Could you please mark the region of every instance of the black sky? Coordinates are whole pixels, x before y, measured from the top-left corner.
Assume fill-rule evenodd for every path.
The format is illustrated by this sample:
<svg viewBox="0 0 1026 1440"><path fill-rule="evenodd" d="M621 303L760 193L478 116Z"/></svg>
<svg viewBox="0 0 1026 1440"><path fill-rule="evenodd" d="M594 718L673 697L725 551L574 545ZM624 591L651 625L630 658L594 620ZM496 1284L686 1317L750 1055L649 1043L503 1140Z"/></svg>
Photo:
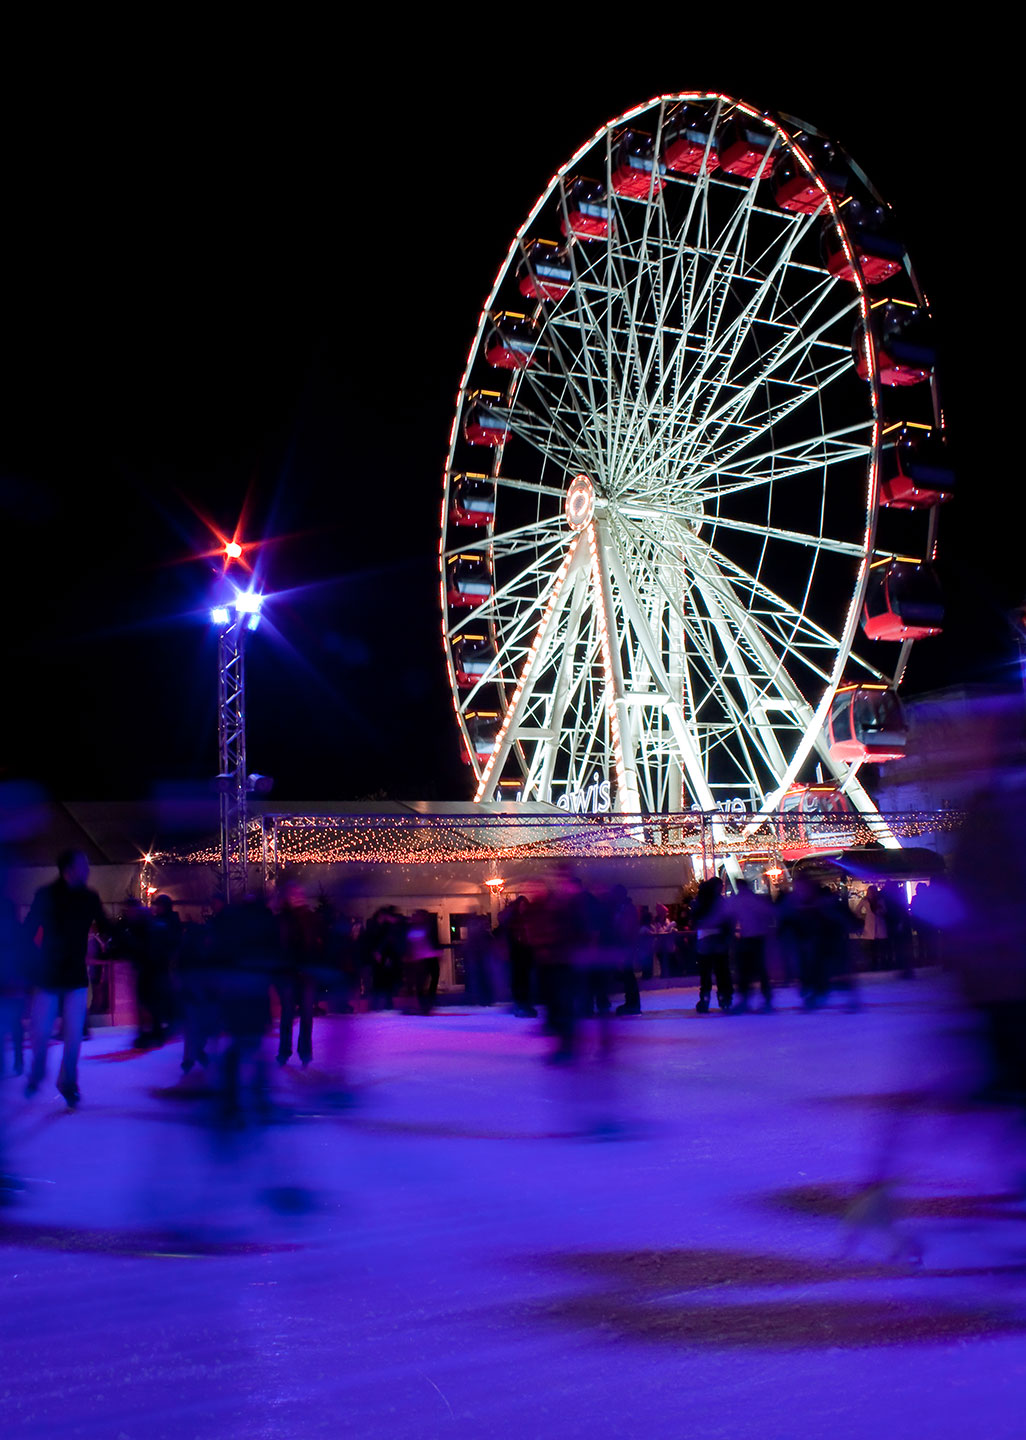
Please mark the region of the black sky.
<svg viewBox="0 0 1026 1440"><path fill-rule="evenodd" d="M205 781L215 768L215 645L204 618L212 576L198 556L212 542L199 514L231 532L245 506L247 538L276 537L260 553L266 588L282 595L249 649L250 767L275 775L282 799L466 795L439 644L436 571L441 474L457 387L482 300L515 231L552 171L607 118L661 91L705 84L808 120L843 143L896 208L939 326L942 394L960 457L960 501L943 517L942 566L951 613L944 638L916 648L907 690L983 675L1006 641L1001 612L1026 593L1018 502L1005 488L1004 336L1017 282L1007 261L1014 230L1002 215L1018 187L992 153L1011 112L974 74L973 50L940 61L824 44L817 64L803 63L782 33L728 55L722 37L704 58L682 28L678 59L667 33L650 64L639 53L593 65L565 50L536 57L489 47L488 65L384 55L379 45L318 66L318 36L277 69L269 53L252 72L184 63L107 68L66 88L24 85L8 102L0 482L4 534L5 774L38 778L59 797L143 797L161 786Z"/></svg>

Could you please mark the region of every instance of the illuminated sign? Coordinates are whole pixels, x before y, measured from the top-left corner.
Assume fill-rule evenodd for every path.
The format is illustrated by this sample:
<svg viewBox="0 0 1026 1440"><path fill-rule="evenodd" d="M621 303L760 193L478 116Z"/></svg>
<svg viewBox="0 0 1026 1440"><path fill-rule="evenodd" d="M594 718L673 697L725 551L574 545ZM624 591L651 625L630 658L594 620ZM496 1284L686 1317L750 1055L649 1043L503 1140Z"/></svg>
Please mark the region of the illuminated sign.
<svg viewBox="0 0 1026 1440"><path fill-rule="evenodd" d="M611 809L611 788L609 780L600 780L600 773L596 771L591 785L584 789L580 788L562 793L556 801L558 807L573 813L608 813Z"/></svg>

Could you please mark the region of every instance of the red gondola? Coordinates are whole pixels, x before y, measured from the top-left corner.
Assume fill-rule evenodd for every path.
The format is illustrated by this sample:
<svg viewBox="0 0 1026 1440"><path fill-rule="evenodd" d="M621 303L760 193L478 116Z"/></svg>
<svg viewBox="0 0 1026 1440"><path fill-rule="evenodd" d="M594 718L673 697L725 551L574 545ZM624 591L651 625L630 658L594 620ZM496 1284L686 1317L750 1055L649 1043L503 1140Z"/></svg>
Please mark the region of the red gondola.
<svg viewBox="0 0 1026 1440"><path fill-rule="evenodd" d="M494 669L496 658L494 647L488 637L483 634L466 634L452 644L457 683L462 688L471 688L487 677Z"/></svg>
<svg viewBox="0 0 1026 1440"><path fill-rule="evenodd" d="M486 339L485 350L486 361L494 368L505 369L525 369L534 364L534 354L539 336L537 327L521 313L502 311L492 317L493 328Z"/></svg>
<svg viewBox="0 0 1026 1440"><path fill-rule="evenodd" d="M847 684L838 688L832 703L828 723L829 754L833 760L855 763L878 763L903 758L906 752L907 727L901 703L894 690L882 684Z"/></svg>
<svg viewBox="0 0 1026 1440"><path fill-rule="evenodd" d="M481 604L493 594L492 574L486 560L477 554L467 554L454 557L448 561L447 592L449 606L456 608L473 608Z"/></svg>
<svg viewBox="0 0 1026 1440"><path fill-rule="evenodd" d="M704 170L710 174L719 167L719 146L714 121L714 110L709 106L698 104L684 104L667 119L664 135L663 158L667 169L675 172L696 175Z"/></svg>
<svg viewBox="0 0 1026 1440"><path fill-rule="evenodd" d="M774 132L758 128L746 120L734 120L726 129L720 140L719 149L720 166L726 172L742 178L751 179L762 173L765 177L771 168L767 161L776 143L776 136Z"/></svg>
<svg viewBox="0 0 1026 1440"><path fill-rule="evenodd" d="M510 434L508 410L502 405L502 396L497 392L478 390L467 395L468 403L464 420L464 436L470 444L493 447L500 446L508 440Z"/></svg>
<svg viewBox="0 0 1026 1440"><path fill-rule="evenodd" d="M875 342L880 383L887 386L906 386L918 384L928 379L935 364L936 352L932 340L930 316L926 310L910 302L882 298L871 305L870 316ZM852 349L857 373L864 379L868 379L869 371L863 332L860 325L853 334Z"/></svg>
<svg viewBox="0 0 1026 1440"><path fill-rule="evenodd" d="M527 243L525 247L525 257L518 269L518 288L525 298L552 301L557 301L567 294L573 283L573 273L566 249L554 241L538 239Z"/></svg>
<svg viewBox="0 0 1026 1440"><path fill-rule="evenodd" d="M868 639L894 641L914 640L940 633L943 625L944 611L938 579L932 566L914 559L899 557L876 562L871 568L862 620L863 628Z"/></svg>
<svg viewBox="0 0 1026 1440"><path fill-rule="evenodd" d="M608 238L610 223L610 212L605 188L600 182L579 176L566 190L566 216L561 221L562 233L583 240Z"/></svg>
<svg viewBox="0 0 1026 1440"><path fill-rule="evenodd" d="M636 199L646 199L662 190L666 168L659 160L656 154L654 137L646 133L627 129L614 142L612 186L618 195Z"/></svg>
<svg viewBox="0 0 1026 1440"><path fill-rule="evenodd" d="M838 851L851 847L855 842L854 806L836 783L818 782L813 784L794 784L785 792L780 805L781 819L778 823L779 853L785 861L790 862L810 853ZM792 817L787 824L783 817Z"/></svg>
<svg viewBox="0 0 1026 1440"><path fill-rule="evenodd" d="M900 272L904 262L905 249L902 243L890 234L890 211L883 205L872 206L853 199L844 204L842 212L851 245L855 251L865 282L869 285L879 284ZM854 267L835 227L827 224L824 234L824 249L828 271L837 277L852 282L856 279Z"/></svg>
<svg viewBox="0 0 1026 1440"><path fill-rule="evenodd" d="M932 427L911 422L897 422L884 429L880 497L880 503L885 507L907 509L932 506L950 500L954 487L954 474L943 432Z"/></svg>
<svg viewBox="0 0 1026 1440"><path fill-rule="evenodd" d="M460 473L452 476L452 497L450 517L455 524L481 528L493 522L495 511L495 481L490 477L482 474Z"/></svg>

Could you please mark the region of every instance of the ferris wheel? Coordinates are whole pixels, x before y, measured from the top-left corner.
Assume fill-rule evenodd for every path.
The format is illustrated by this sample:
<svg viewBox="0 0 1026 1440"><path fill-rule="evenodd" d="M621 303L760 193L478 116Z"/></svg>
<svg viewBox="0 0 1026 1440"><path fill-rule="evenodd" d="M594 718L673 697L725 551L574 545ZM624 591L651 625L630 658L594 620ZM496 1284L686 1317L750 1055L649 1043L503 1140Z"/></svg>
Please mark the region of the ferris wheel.
<svg viewBox="0 0 1026 1440"><path fill-rule="evenodd" d="M445 471L440 550L443 637L453 699L477 801L506 796L632 814L720 808L775 809L792 786L826 769L860 810L873 810L857 770L887 751L866 739L894 720L894 695L913 640L939 630L942 613L932 570L938 506L951 490L926 303L887 207L841 148L806 124L709 91L666 95L610 120L553 176L518 230L485 302L459 391Z"/></svg>

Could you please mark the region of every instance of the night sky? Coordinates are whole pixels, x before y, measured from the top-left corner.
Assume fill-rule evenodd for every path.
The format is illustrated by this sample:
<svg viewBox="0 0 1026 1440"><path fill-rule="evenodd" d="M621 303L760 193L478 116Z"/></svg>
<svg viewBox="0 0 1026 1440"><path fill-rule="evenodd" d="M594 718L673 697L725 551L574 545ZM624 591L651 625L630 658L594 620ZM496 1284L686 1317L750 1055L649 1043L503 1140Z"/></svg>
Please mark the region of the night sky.
<svg viewBox="0 0 1026 1440"><path fill-rule="evenodd" d="M960 460L960 501L943 515L941 569L950 609L945 637L916 647L905 692L987 675L1008 641L1002 612L1026 594L1018 513L995 507L1009 437L1000 431L996 355L1014 283L987 261L1011 239L997 214L1019 183L991 163L981 172L980 145L1003 134L1000 105L979 125L978 95L961 68L825 45L823 64L798 63L778 33L772 45L681 49L681 60L592 65L566 51L539 64L490 49L488 67L348 56L343 72L193 65L106 72L16 103L8 96L0 457L5 635L4 775L39 779L56 798L141 798L162 789L205 784L216 768L216 640L207 623L215 530L253 541L264 588L277 597L248 651L250 768L276 776L276 799L468 798L440 649L436 567L441 476L459 379L482 301L512 236L551 173L609 117L661 91L706 85L806 119L842 142L895 207L938 321L943 399Z"/></svg>

